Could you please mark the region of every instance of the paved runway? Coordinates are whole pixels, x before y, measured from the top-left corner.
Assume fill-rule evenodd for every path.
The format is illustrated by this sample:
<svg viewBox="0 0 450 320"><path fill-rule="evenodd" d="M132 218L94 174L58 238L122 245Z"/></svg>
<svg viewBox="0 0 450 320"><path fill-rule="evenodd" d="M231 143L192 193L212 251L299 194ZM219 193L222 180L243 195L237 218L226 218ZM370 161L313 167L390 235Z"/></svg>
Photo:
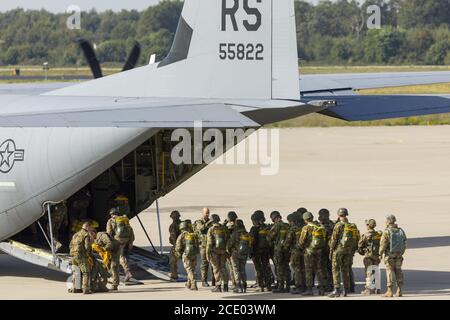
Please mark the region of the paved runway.
<svg viewBox="0 0 450 320"><path fill-rule="evenodd" d="M348 207L350 214L349 218L364 231L364 219L375 218L381 228L386 213L394 213L409 237L409 249L405 257L405 299L450 299L450 126L435 127L396 127L284 129L280 131L280 173L274 176L261 176L259 167L247 165L211 165L171 193L160 200L163 244L168 245L169 212L177 208L185 218L195 219L200 216L201 208L207 206L224 218L229 210L234 209L249 227L251 213L257 209L263 209L268 216L271 210L278 210L285 216L302 205L316 214L321 207L329 208L333 215L339 207ZM156 280L145 280L145 286L121 287L119 292L87 296L66 294L65 275L30 265L5 255L0 255L0 299L33 299L37 298L60 299L204 299L225 298L246 299L301 298L287 294L279 295L251 292L246 295L214 294L202 287L198 293L186 292L183 283L172 283ZM159 243L156 215L154 206L141 215L155 245ZM354 267L359 291L363 286L362 257L356 256ZM149 245L137 222L133 221L137 236L136 244L142 246ZM251 279L255 279L250 262L247 266ZM353 299L368 299L353 294ZM312 299L330 299L316 297Z"/></svg>

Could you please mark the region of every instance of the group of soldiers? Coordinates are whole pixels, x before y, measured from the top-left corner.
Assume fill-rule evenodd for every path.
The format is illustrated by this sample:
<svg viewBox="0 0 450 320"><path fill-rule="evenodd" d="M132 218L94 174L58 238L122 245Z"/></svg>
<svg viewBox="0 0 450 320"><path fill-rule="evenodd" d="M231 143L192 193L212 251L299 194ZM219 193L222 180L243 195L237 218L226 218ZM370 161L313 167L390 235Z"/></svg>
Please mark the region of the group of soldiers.
<svg viewBox="0 0 450 320"><path fill-rule="evenodd" d="M133 229L130 224L128 216L130 212L127 196L119 195L111 199L111 208L109 212L110 217L106 224L106 231L96 232L99 225L96 221L87 219L87 210L90 200L89 194L82 191L70 205L72 222L70 227L72 234L69 246L69 252L72 264L73 276L73 287L69 292L89 294L95 292L108 292L108 278L112 278L111 290L118 290L119 280L119 265L123 268L125 275L124 282L129 281L132 277L127 257L128 253L132 248L135 238ZM69 227L68 209L65 201L51 206L50 211L50 220L47 224L47 229L49 233L51 228L55 250L58 252L63 246L60 236L60 229ZM78 274L81 278L81 289L77 289L76 281Z"/></svg>
<svg viewBox="0 0 450 320"><path fill-rule="evenodd" d="M269 291L276 293L288 292L308 296L314 296L313 290L316 278L318 294L323 296L328 292L328 297L339 297L355 292L355 282L352 269L354 255L358 252L363 256L366 278L366 286L361 293L367 295L380 293L371 285L373 267L377 268L383 258L386 266L387 280L387 290L384 297L394 297L393 286L397 285L396 296L402 297L403 277L402 266L407 240L405 232L397 226L395 215L386 215L386 227L384 231L375 231L376 223L373 218L366 221L367 232L361 235L356 225L350 222L348 210L344 208L338 209L336 222L331 220L329 210L321 209L318 213L318 222L307 209L301 208L287 216L288 223L284 222L280 213L274 210L270 215L273 224L266 224L265 214L259 209L251 215L252 226L248 233L243 223L234 211L229 212L225 221L221 224L219 215L211 214L209 208L204 208L201 219L192 224L191 220L181 221L180 213L176 210L171 213L172 223L169 228L170 242L173 246L170 255L171 277L174 281L178 279L177 260L182 259L188 278L185 286L191 290L198 290L195 271L198 254L201 260L201 282L203 287L208 287L208 271L211 264L213 273L212 280L213 292L228 292L230 279L235 293L245 293L247 289L247 278L245 269L248 258L252 259L256 273L256 283L254 287L260 292ZM269 260L273 261L275 272L274 277Z"/></svg>

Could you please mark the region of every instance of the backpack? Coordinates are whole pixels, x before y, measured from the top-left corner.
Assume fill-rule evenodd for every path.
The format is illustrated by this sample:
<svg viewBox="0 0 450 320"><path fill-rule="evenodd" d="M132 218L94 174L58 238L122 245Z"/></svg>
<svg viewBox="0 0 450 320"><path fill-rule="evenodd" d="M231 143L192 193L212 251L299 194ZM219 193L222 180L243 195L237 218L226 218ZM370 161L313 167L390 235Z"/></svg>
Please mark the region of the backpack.
<svg viewBox="0 0 450 320"><path fill-rule="evenodd" d="M215 227L213 231L214 239L214 248L218 250L226 250L227 241L226 240L226 231L225 227Z"/></svg>
<svg viewBox="0 0 450 320"><path fill-rule="evenodd" d="M357 247L357 243L360 235L359 230L358 230L356 225L352 223L345 223L342 237L341 242L340 241L342 247L346 249L354 249Z"/></svg>
<svg viewBox="0 0 450 320"><path fill-rule="evenodd" d="M246 233L242 233L239 237L239 242L238 251L239 255L244 256L246 256L250 254L252 245L252 238L249 233L245 232Z"/></svg>
<svg viewBox="0 0 450 320"><path fill-rule="evenodd" d="M367 248L369 255L374 256L378 256L379 254L380 243L382 235L382 233L380 232L374 232L374 233L368 240L368 246Z"/></svg>
<svg viewBox="0 0 450 320"><path fill-rule="evenodd" d="M115 220L115 231L114 229L115 237L118 238L123 239L127 239L131 238L131 234L132 232L131 227L129 223L129 219L126 217L117 217Z"/></svg>
<svg viewBox="0 0 450 320"><path fill-rule="evenodd" d="M198 235L195 233L191 233L187 232L185 235L185 248L184 253L187 257L191 257L196 256L199 252L199 246Z"/></svg>
<svg viewBox="0 0 450 320"><path fill-rule="evenodd" d="M390 253L398 253L402 254L405 249L405 244L406 236L403 230L399 228L391 228L393 229L389 229L390 243Z"/></svg>
<svg viewBox="0 0 450 320"><path fill-rule="evenodd" d="M284 223L280 223L280 226L278 240L278 244L284 245L283 244L287 237L287 235L289 231L289 227L288 225Z"/></svg>
<svg viewBox="0 0 450 320"><path fill-rule="evenodd" d="M267 236L269 232L269 230L267 226L260 226L262 227L258 230L258 234L257 245L258 249L262 249L262 250L271 248L270 247L270 245L267 239Z"/></svg>
<svg viewBox="0 0 450 320"><path fill-rule="evenodd" d="M310 223L307 225L313 228L312 235L312 237L310 245L308 249L314 252L316 251L324 248L326 244L326 232L322 225L316 225L312 223Z"/></svg>

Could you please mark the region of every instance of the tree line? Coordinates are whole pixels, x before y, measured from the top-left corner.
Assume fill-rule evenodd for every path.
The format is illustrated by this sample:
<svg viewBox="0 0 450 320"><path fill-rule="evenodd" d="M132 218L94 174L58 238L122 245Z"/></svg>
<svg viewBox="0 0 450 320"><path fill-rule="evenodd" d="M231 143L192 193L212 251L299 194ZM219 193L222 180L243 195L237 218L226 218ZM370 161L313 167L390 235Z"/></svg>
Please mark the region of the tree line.
<svg viewBox="0 0 450 320"><path fill-rule="evenodd" d="M299 59L305 64L422 64L437 65L450 64L450 0L367 0L360 4L355 0L339 0L335 2L329 1L320 1L317 6L304 1L295 1ZM43 10L28 10L18 9L0 13L0 65L40 64L47 60L54 66L79 66L86 64L75 39L82 37L95 44L99 59L103 63L117 64L123 62L136 40L141 44L145 59L140 59L143 65L151 54L156 54L158 59L163 58L170 49L184 2L177 0L164 0L142 12L134 10L117 12L109 11L99 13L94 10L81 13L81 30L71 30L67 28L66 23L69 14L62 13L56 14ZM381 29L368 29L365 22L372 16L366 9L372 5L377 5L381 12Z"/></svg>

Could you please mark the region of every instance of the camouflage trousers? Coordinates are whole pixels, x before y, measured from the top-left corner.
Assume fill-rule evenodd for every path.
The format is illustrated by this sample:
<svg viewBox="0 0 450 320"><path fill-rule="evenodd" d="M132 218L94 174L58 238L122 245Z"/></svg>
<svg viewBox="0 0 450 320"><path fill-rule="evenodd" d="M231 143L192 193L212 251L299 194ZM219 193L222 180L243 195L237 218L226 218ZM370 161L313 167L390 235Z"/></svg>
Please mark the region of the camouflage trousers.
<svg viewBox="0 0 450 320"><path fill-rule="evenodd" d="M270 255L266 252L257 252L259 253L254 254L252 259L254 264L256 275L256 279L259 286L267 288L268 287L272 284L272 271L270 265Z"/></svg>
<svg viewBox="0 0 450 320"><path fill-rule="evenodd" d="M335 288L341 288L341 280L342 280L344 288L349 291L350 287L350 270L353 256L351 253L343 251L334 251L332 258L332 263L333 283ZM342 279L340 278L342 273Z"/></svg>
<svg viewBox="0 0 450 320"><path fill-rule="evenodd" d="M332 266L332 262L329 257L329 252L328 250L324 250L322 251L321 260L322 270L324 278L325 285L328 287L333 287L333 279Z"/></svg>
<svg viewBox="0 0 450 320"><path fill-rule="evenodd" d="M107 290L107 284L109 276L109 274L102 262L100 262L95 259L94 260L94 264L91 275L91 288L94 292L103 291Z"/></svg>
<svg viewBox="0 0 450 320"><path fill-rule="evenodd" d="M402 269L403 258L402 256L398 256L390 255L392 256L387 256L384 258L384 262L386 267L387 285L389 287L393 287L396 282L397 284L398 287L403 287L404 281L404 277ZM396 280L395 282L394 280L394 275Z"/></svg>
<svg viewBox="0 0 450 320"><path fill-rule="evenodd" d="M112 254L110 266L109 267L112 279L112 285L114 286L118 286L120 282L119 272L120 262L120 256L117 252L116 254Z"/></svg>
<svg viewBox="0 0 450 320"><path fill-rule="evenodd" d="M72 258L72 264L78 267L80 270L82 278L82 288L83 292L92 290L91 289L91 276L92 268L89 264L86 259L82 258Z"/></svg>
<svg viewBox="0 0 450 320"><path fill-rule="evenodd" d="M279 249L274 251L274 262L276 271L277 281L279 285L284 286L285 284L289 285L289 280L291 279L288 279L289 273L289 252L285 250L281 249Z"/></svg>
<svg viewBox="0 0 450 320"><path fill-rule="evenodd" d="M183 264L185 269L187 273L187 284L188 288L189 288L196 283L196 279L195 270L197 262L197 256L187 257L189 256L183 255L182 258Z"/></svg>
<svg viewBox="0 0 450 320"><path fill-rule="evenodd" d="M375 257L365 256L363 259L364 269L365 267L366 283L366 288L368 288L371 282L370 280L372 275L372 274L368 269L369 267L373 265L378 266L380 263L380 259L379 257Z"/></svg>
<svg viewBox="0 0 450 320"><path fill-rule="evenodd" d="M177 279L178 277L178 270L177 265L178 259L175 253L175 246L172 246L172 247L170 251L169 257L170 273L170 277L173 279Z"/></svg>
<svg viewBox="0 0 450 320"><path fill-rule="evenodd" d="M125 275L127 275L131 274L127 256L126 256L125 252L127 245L128 247L128 242L121 242L120 247L120 264L122 267L124 271Z"/></svg>
<svg viewBox="0 0 450 320"><path fill-rule="evenodd" d="M229 278L228 272L226 266L226 262L229 256L225 253L217 253L213 252L211 255L210 262L212 266L214 277L216 284L216 285L227 284L228 284Z"/></svg>
<svg viewBox="0 0 450 320"><path fill-rule="evenodd" d="M303 252L297 249L294 249L296 250L291 251L290 260L290 267L292 268L294 277L294 283L296 288L302 287L306 285L305 270L305 265L304 256Z"/></svg>
<svg viewBox="0 0 450 320"><path fill-rule="evenodd" d="M233 267L233 263L231 257L227 260L226 264L229 276L232 283L235 286L237 282L237 278L235 276Z"/></svg>
<svg viewBox="0 0 450 320"><path fill-rule="evenodd" d="M201 275L201 279L203 282L207 281L208 277L209 261L208 263L206 251L206 246L201 246L200 249L201 266L200 267Z"/></svg>
<svg viewBox="0 0 450 320"><path fill-rule="evenodd" d="M247 256L243 257L236 253L232 253L231 258L228 260L231 261L232 271L232 278L234 278L237 285L248 282L247 281L247 277L245 267L246 269Z"/></svg>
<svg viewBox="0 0 450 320"><path fill-rule="evenodd" d="M320 250L313 252L306 250L304 256L305 269L306 287L310 288L314 287L314 275L317 275L318 281L318 287L323 288L325 284L322 268L321 259L322 254Z"/></svg>

